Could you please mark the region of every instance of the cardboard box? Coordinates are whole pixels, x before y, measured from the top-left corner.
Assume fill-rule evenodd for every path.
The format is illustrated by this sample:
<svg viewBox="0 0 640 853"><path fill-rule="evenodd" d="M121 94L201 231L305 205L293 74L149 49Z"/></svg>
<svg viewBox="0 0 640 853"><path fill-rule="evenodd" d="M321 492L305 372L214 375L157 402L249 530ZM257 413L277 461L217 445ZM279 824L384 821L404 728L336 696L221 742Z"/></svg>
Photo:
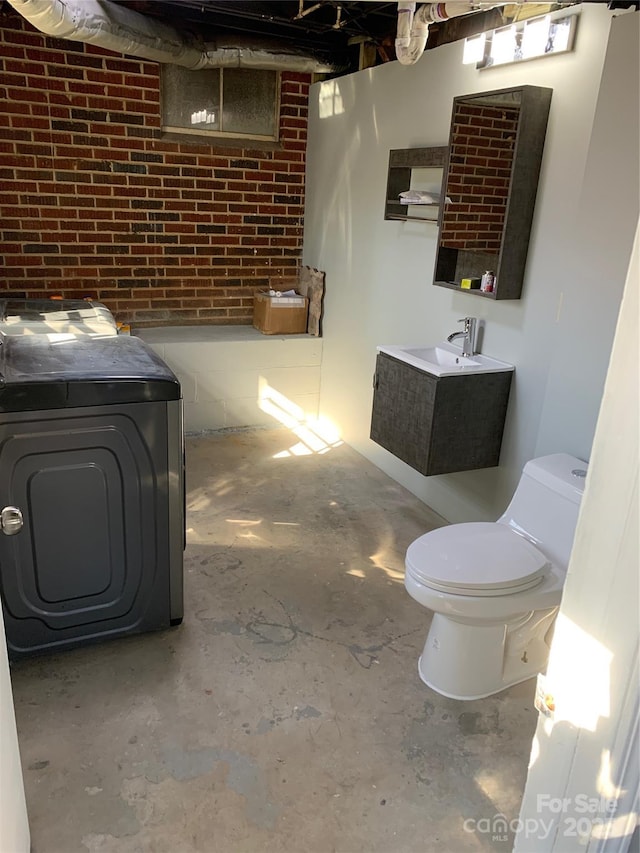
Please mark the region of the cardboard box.
<svg viewBox="0 0 640 853"><path fill-rule="evenodd" d="M259 293L254 296L253 326L264 334L290 334L305 333L307 329L308 299L302 296L271 296L266 293Z"/></svg>

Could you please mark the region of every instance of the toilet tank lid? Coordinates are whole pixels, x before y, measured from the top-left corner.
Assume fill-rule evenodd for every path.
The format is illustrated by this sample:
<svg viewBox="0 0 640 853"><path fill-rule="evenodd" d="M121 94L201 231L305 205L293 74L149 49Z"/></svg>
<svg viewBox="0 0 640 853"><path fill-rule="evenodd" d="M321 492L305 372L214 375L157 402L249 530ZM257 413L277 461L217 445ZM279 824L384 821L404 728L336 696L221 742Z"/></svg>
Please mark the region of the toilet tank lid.
<svg viewBox="0 0 640 853"><path fill-rule="evenodd" d="M523 473L548 487L553 491L563 495L576 503L580 503L583 494L588 464L572 455L564 453L557 453L536 458L529 461L524 466Z"/></svg>
<svg viewBox="0 0 640 853"><path fill-rule="evenodd" d="M529 586L541 578L550 566L548 559L530 542L503 524L484 522L471 522L450 525L434 530L420 537L409 546L406 556L407 569L420 580L450 588L453 592L457 588L468 590L495 590Z"/></svg>

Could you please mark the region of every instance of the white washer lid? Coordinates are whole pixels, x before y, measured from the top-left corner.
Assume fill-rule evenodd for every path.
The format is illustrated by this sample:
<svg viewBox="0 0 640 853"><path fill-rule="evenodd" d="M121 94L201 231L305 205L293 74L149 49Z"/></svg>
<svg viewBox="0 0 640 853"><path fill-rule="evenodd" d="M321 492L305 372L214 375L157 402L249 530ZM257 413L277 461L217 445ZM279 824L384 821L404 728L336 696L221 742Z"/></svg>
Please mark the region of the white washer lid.
<svg viewBox="0 0 640 853"><path fill-rule="evenodd" d="M409 546L406 556L406 567L416 579L433 588L457 594L480 595L498 595L524 591L540 582L550 564L546 557L531 543L503 524L475 522L449 525L430 532L420 537Z"/></svg>

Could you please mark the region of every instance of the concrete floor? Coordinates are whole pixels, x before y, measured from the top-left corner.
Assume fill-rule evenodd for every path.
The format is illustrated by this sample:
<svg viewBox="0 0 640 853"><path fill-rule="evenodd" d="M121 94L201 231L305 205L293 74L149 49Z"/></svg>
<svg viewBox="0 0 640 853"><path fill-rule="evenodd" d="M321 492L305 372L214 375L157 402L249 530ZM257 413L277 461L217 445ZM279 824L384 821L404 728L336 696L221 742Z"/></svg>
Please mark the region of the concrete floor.
<svg viewBox="0 0 640 853"><path fill-rule="evenodd" d="M344 444L313 455L297 455L297 438L284 429L226 433L187 439L187 549L185 555L185 622L177 628L14 664L13 685L34 853L368 853L413 853L511 850L511 839L471 830L470 822L503 812L509 820L517 817L536 718L532 680L488 699L464 703L443 698L420 682L416 668L431 616L403 590L403 556L414 537L444 522L422 503Z"/></svg>

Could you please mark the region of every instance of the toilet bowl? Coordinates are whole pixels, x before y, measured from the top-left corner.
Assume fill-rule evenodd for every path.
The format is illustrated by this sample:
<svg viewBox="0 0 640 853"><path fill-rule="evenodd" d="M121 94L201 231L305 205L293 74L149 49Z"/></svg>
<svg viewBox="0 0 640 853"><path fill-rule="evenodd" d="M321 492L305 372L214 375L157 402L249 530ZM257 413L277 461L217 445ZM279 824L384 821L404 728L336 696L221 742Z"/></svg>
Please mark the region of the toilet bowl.
<svg viewBox="0 0 640 853"><path fill-rule="evenodd" d="M511 502L498 521L452 524L422 535L408 547L405 563L405 587L410 595L434 614L418 667L420 678L440 694L457 699L483 698L534 676L546 667L551 633L560 602L586 475L586 463L568 454L553 454L527 462Z"/></svg>

